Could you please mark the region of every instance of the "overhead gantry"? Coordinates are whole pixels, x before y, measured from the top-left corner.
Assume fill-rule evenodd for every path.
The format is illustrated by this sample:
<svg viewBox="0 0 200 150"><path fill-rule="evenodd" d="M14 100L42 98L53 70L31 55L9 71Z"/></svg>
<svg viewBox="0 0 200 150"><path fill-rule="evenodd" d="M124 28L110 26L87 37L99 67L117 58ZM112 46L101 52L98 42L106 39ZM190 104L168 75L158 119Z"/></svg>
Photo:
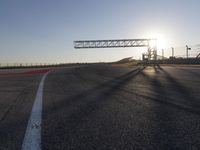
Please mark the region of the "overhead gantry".
<svg viewBox="0 0 200 150"><path fill-rule="evenodd" d="M157 60L157 52L156 39L116 39L114 40L88 40L78 41L74 41L74 48L78 49L93 48L111 48L128 47L146 47L148 48L147 53L143 54L143 60Z"/></svg>

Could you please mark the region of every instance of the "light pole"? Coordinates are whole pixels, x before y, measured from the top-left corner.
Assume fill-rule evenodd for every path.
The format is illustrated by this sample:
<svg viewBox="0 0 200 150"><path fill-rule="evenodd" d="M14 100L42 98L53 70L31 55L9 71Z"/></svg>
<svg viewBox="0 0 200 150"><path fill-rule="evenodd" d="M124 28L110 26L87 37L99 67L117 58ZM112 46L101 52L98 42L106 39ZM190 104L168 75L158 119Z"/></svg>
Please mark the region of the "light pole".
<svg viewBox="0 0 200 150"><path fill-rule="evenodd" d="M172 58L174 58L174 47L170 47L172 48Z"/></svg>
<svg viewBox="0 0 200 150"><path fill-rule="evenodd" d="M186 45L186 57L188 60L188 50L190 50L192 49L187 46L189 45Z"/></svg>

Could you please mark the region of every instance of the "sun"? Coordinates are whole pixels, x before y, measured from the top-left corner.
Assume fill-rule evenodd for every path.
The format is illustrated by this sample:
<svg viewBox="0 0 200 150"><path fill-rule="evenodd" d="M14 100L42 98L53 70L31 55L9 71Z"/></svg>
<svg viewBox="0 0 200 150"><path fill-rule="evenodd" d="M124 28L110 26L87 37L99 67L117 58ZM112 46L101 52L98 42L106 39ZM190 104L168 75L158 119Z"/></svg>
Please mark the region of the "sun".
<svg viewBox="0 0 200 150"><path fill-rule="evenodd" d="M155 47L156 45L157 49L162 50L160 49L165 49L167 45L166 42L167 44L166 40L167 41L164 35L160 33L151 33L151 35L150 33L148 37L150 38L154 38L158 40L151 40L150 43L150 47Z"/></svg>
<svg viewBox="0 0 200 150"><path fill-rule="evenodd" d="M157 39L153 39L149 41L149 46L153 48L153 47L157 47Z"/></svg>
<svg viewBox="0 0 200 150"><path fill-rule="evenodd" d="M157 41L157 48L160 49L165 49L166 47L166 40L163 38L158 38Z"/></svg>

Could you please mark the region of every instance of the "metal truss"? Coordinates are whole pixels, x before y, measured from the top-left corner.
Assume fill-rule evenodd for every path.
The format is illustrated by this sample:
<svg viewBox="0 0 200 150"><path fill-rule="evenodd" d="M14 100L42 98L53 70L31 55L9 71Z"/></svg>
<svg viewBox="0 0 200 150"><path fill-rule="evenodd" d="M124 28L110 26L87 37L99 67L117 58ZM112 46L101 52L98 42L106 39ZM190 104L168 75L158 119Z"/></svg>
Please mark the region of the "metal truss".
<svg viewBox="0 0 200 150"><path fill-rule="evenodd" d="M200 52L196 57L196 58L200 58Z"/></svg>
<svg viewBox="0 0 200 150"><path fill-rule="evenodd" d="M85 48L108 48L125 47L148 47L150 42L150 41L155 40L157 39L117 39L115 40L95 40L79 41L74 41L74 48L78 49Z"/></svg>
<svg viewBox="0 0 200 150"><path fill-rule="evenodd" d="M90 40L78 41L74 41L74 48L78 49L91 48L111 48L128 47L147 47L148 49L147 54L143 54L143 58L149 60L156 60L157 54L157 52L156 45L152 47L151 43L152 41L156 41L156 39L117 39L113 40Z"/></svg>

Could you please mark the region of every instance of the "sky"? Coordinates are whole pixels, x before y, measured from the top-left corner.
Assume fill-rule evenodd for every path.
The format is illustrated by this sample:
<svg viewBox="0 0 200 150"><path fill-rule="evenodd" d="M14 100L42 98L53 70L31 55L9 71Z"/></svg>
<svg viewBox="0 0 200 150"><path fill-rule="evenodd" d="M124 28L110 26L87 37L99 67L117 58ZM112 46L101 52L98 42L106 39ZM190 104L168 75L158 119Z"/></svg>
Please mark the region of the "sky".
<svg viewBox="0 0 200 150"><path fill-rule="evenodd" d="M141 59L142 53L146 52L147 48L121 48L99 49L84 49L78 50L73 48L73 41L78 40L93 40L116 39L158 38L158 54L161 54L161 49L164 48L166 57L171 56L171 47L175 47L175 56L181 56L185 55L185 44L195 49L199 49L200 45L200 14L199 10L200 0L0 0L0 63L63 63L86 62L104 62L115 61L131 56L135 59Z"/></svg>

